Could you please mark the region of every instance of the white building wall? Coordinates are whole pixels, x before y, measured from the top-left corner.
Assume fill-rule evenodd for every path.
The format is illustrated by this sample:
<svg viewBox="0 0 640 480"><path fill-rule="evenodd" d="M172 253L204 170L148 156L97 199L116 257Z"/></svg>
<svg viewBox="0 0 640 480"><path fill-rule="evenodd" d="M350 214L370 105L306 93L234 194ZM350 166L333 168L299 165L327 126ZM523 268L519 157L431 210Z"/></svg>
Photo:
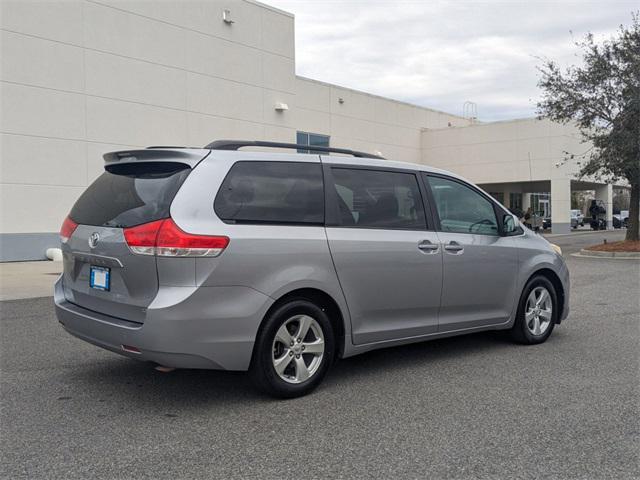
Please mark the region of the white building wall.
<svg viewBox="0 0 640 480"><path fill-rule="evenodd" d="M549 192L551 196L552 228L554 233L565 233L570 231L571 183L596 189L596 196L611 204L611 186L600 180L587 178L577 182L580 167L579 163L590 148L590 144L582 143L579 131L574 124L560 125L549 120L532 118L441 129L425 129L422 134L422 162L426 164L455 172L495 192L504 192L506 201L509 192ZM530 200L527 196L523 204L527 206ZM608 217L613 205L608 205Z"/></svg>
<svg viewBox="0 0 640 480"><path fill-rule="evenodd" d="M421 133L423 128L443 128L450 124L460 126L469 124L467 120L458 116L429 109L302 77L296 77L295 122L299 130L331 136L331 146L355 149L374 153L378 152L389 159L419 163L421 159Z"/></svg>
<svg viewBox="0 0 640 480"><path fill-rule="evenodd" d="M138 148L157 144L202 146L215 139L228 138L294 142L297 130L330 135L331 145L376 152L396 160L420 162L421 130L467 123L459 117L295 76L294 19L290 14L250 0L168 0L159 2L143 0L2 0L1 10L0 235L2 246L1 259L16 259L26 251L35 258L42 258L44 247L57 243L56 231L77 197L102 171L102 154L111 150ZM229 25L222 21L222 9L229 9L234 23ZM289 111L276 112L275 103L288 103Z"/></svg>
<svg viewBox="0 0 640 480"><path fill-rule="evenodd" d="M0 234L48 234L49 241L77 197L102 170L104 152L160 144L201 146L216 138L248 138L292 141L296 135L291 116L277 114L272 107L276 102L292 103L295 95L294 20L290 14L249 1L164 1L96 0L34 1L6 0L1 3L1 43ZM3 254L11 246L36 237L2 237ZM222 8L230 8L235 23L228 25L222 21Z"/></svg>
<svg viewBox="0 0 640 480"><path fill-rule="evenodd" d="M427 129L422 132L422 163L455 172L477 183L498 183L535 181L574 177L579 169L577 158L572 161L566 161L566 152L580 154L588 150L587 146L581 143L579 132L573 125L560 125L545 119L541 120L533 118L473 125L461 128Z"/></svg>
<svg viewBox="0 0 640 480"><path fill-rule="evenodd" d="M579 133L573 125L559 125L546 119L540 120L533 118L437 130L424 130L422 138L422 159L424 163L456 172L476 183L492 185L486 187L492 191L502 191L507 204L509 191L529 192L542 191L551 192L552 231L557 234L570 232L571 180L579 170L577 159L567 160L567 153L580 154L586 150L585 145L581 144Z"/></svg>

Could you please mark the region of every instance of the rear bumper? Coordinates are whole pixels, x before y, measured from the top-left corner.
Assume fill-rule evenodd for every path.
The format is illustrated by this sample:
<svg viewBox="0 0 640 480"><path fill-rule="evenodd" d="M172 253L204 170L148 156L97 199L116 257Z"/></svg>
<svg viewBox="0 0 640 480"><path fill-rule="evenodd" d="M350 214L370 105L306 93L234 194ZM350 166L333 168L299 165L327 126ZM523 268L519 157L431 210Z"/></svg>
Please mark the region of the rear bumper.
<svg viewBox="0 0 640 480"><path fill-rule="evenodd" d="M161 287L155 300L148 308L144 324L135 323L88 310L65 300L61 278L54 287L54 299L57 318L67 332L83 340L116 353L135 359L154 362L168 367L234 370L248 370L256 334L263 317L273 300L269 297L248 287ZM133 353L123 350L123 345L132 346L139 349L141 353Z"/></svg>

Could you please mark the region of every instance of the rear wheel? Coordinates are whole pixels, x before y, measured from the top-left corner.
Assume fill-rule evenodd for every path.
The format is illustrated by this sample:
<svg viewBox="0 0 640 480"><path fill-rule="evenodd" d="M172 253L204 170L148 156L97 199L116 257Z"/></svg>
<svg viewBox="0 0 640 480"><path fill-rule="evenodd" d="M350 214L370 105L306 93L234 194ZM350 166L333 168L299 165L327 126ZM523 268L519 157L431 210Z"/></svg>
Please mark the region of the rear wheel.
<svg viewBox="0 0 640 480"><path fill-rule="evenodd" d="M511 331L512 338L519 343L528 344L536 344L544 342L551 334L557 319L557 295L553 285L545 276L535 276L528 282L523 291L518 308L516 320Z"/></svg>
<svg viewBox="0 0 640 480"><path fill-rule="evenodd" d="M256 385L263 391L271 395L282 398L289 398L305 395L317 387L325 376L332 362L335 350L333 333L329 319L323 310L313 303L305 299L296 299L285 303L269 315L257 338L251 368L251 374Z"/></svg>

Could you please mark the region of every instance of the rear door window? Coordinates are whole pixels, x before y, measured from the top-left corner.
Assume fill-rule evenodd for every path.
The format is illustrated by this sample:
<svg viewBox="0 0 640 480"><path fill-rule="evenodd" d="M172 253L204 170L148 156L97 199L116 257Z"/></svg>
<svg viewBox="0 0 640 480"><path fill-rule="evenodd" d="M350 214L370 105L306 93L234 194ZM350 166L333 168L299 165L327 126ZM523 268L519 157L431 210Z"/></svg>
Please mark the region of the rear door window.
<svg viewBox="0 0 640 480"><path fill-rule="evenodd" d="M322 172L320 163L291 162L241 161L234 164L222 184L215 198L214 207L216 214L224 221L232 223L306 224L324 224L324 194Z"/></svg>
<svg viewBox="0 0 640 480"><path fill-rule="evenodd" d="M417 180L416 175L409 173L335 167L331 170L337 199L337 226L368 228L423 230L427 228L423 203Z"/></svg>
<svg viewBox="0 0 640 480"><path fill-rule="evenodd" d="M72 220L79 224L110 227L128 227L157 220L168 217L171 203L178 190L191 170L188 165L176 162L145 162L129 164L112 165L88 187L75 203L69 215Z"/></svg>

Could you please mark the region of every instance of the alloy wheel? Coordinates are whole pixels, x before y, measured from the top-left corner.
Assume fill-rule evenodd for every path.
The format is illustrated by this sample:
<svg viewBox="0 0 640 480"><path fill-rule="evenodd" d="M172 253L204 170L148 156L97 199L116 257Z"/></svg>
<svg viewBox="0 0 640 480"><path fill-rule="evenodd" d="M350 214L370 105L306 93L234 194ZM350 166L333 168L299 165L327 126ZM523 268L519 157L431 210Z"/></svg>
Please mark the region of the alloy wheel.
<svg viewBox="0 0 640 480"><path fill-rule="evenodd" d="M552 318L553 301L549 292L545 287L538 286L531 291L527 299L525 311L525 324L530 333L536 336L543 335L547 330L551 324Z"/></svg>
<svg viewBox="0 0 640 480"><path fill-rule="evenodd" d="M322 362L325 350L324 334L318 322L310 316L302 314L293 316L286 320L277 331L272 345L272 361L275 371L282 380L294 384L302 383L312 377L318 370Z"/></svg>

